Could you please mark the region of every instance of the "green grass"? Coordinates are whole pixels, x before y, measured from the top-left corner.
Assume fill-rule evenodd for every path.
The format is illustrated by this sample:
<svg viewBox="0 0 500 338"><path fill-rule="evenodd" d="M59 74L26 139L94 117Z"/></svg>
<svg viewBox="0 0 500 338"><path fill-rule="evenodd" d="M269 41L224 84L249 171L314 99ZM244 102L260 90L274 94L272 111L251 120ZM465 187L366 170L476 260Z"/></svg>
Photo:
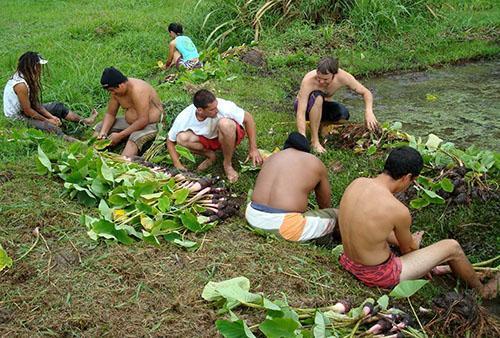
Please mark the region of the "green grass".
<svg viewBox="0 0 500 338"><path fill-rule="evenodd" d="M34 228L38 226L43 237L29 254L8 270L0 272L0 332L7 336L50 335L78 335L91 336L112 335L202 337L215 336L216 311L199 298L205 283L243 275L251 279L252 289L280 299L285 292L291 305L309 307L330 304L343 297L358 302L369 296L379 297L384 291L364 287L340 268L328 249L286 242L272 237L262 237L250 231L241 216L218 226L204 236L188 235L204 244L193 254L168 245L157 248L141 243L125 246L110 242L92 242L79 222L79 215L96 212L62 196L63 186L56 178L37 175L33 158L38 140L19 142L14 135L28 131L22 123L11 123L1 117L0 125L0 242L14 260L22 256L35 241ZM300 22L266 32L260 46L267 55L268 69L258 70L235 61L228 66L234 81L213 80L206 84L224 98L233 100L254 115L257 123L259 147L271 150L282 145L287 134L296 127L290 109L303 71L313 67L319 55L334 53L340 57L342 66L358 75L417 68L464 59L495 56L500 50L494 38L498 32L498 7L488 7L491 1L474 1L475 8L457 0L455 9L441 12L447 19L435 20L426 12L427 25L414 25L401 19L398 31L371 43L360 38L361 33L350 23L312 26ZM103 114L107 95L98 85L103 67L114 65L128 75L148 79L157 89L163 101L175 100L189 103L191 97L182 86L156 85L161 76L155 68L155 62L166 55L167 37L164 28L171 21L188 21L195 1L24 1L3 2L0 43L7 48L0 50L0 82L5 83L15 67L17 57L27 50L37 50L49 59L50 74L44 80L44 101L60 100L86 116L95 105ZM425 245L444 238L459 238L473 261L489 258L499 251L498 200L488 203L474 203L469 207L433 207L414 213L414 230L426 230ZM334 206L338 204L343 191L355 177L377 174L383 158L355 155L345 150L331 150L321 158L327 166L341 161L344 170L330 176ZM442 278L426 287L413 303L429 307L431 297L456 285L455 279ZM243 197L254 184L256 173L245 173L232 190ZM247 144L238 148L236 160L245 160ZM316 42L331 36L324 50L317 48ZM64 146L60 140L53 139L50 146ZM212 173L222 174L220 166L214 166ZM243 312L243 316L252 320L252 313ZM91 130L82 130L79 135L89 135Z"/></svg>

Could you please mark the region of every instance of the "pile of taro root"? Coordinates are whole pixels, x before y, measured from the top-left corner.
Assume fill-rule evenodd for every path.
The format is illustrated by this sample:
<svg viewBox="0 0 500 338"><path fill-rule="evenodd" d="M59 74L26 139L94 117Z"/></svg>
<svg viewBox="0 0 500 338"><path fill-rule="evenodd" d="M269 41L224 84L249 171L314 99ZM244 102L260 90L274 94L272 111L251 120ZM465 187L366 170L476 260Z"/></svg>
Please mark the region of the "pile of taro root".
<svg viewBox="0 0 500 338"><path fill-rule="evenodd" d="M174 168L165 167L146 161L142 157L134 156L131 160L155 172L161 172L173 177L180 188L186 188L190 190L190 194L196 194L196 204L206 208L201 214L205 216L209 217L208 222L219 220L224 220L238 214L241 204L241 198L235 197L223 184L219 177L202 177L198 176L194 173L186 171L180 171Z"/></svg>

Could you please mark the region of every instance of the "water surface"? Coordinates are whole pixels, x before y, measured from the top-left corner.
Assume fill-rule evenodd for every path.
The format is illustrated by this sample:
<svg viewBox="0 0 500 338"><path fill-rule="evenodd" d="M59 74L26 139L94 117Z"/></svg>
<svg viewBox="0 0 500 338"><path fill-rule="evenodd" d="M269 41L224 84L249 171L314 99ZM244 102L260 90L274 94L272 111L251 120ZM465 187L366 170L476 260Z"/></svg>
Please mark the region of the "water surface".
<svg viewBox="0 0 500 338"><path fill-rule="evenodd" d="M498 141L500 136L500 60L496 60L434 69L427 71L384 76L379 78L365 79L360 81L371 90L374 95L374 111L379 121L402 121L404 130L417 136L425 136L429 133L433 133L446 140L451 141L462 147L466 147L473 144L481 148L500 151L500 145ZM364 104L362 98L347 90L342 90L336 98L350 109L352 119L360 121L364 111Z"/></svg>

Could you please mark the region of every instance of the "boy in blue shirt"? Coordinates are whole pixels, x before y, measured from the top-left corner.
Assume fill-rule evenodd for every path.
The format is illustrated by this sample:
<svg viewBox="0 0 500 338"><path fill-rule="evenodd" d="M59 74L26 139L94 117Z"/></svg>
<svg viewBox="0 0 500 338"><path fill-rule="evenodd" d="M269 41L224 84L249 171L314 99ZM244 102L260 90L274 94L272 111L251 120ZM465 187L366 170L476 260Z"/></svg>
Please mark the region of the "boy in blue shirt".
<svg viewBox="0 0 500 338"><path fill-rule="evenodd" d="M174 66L178 68L182 66L188 69L201 68L202 64L199 60L199 54L196 47L190 38L183 35L183 28L181 24L175 23L171 23L168 27L169 34L173 40L169 44L169 54L166 62L164 68L167 69Z"/></svg>

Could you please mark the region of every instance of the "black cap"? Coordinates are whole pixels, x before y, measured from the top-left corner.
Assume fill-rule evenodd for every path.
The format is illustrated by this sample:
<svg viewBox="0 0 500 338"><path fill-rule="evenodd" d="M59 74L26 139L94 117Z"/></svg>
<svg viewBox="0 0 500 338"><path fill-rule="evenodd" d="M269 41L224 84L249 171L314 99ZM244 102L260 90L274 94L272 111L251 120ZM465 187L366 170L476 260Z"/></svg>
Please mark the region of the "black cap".
<svg viewBox="0 0 500 338"><path fill-rule="evenodd" d="M298 132L291 132L286 140L283 149L292 148L296 149L297 150L306 152L310 153L310 146L308 141L306 137L300 133Z"/></svg>
<svg viewBox="0 0 500 338"><path fill-rule="evenodd" d="M101 84L103 88L107 88L111 87L115 88L117 87L122 83L127 81L128 79L127 77L123 75L120 71L113 67L107 67L109 68L105 68L102 74L101 79Z"/></svg>

